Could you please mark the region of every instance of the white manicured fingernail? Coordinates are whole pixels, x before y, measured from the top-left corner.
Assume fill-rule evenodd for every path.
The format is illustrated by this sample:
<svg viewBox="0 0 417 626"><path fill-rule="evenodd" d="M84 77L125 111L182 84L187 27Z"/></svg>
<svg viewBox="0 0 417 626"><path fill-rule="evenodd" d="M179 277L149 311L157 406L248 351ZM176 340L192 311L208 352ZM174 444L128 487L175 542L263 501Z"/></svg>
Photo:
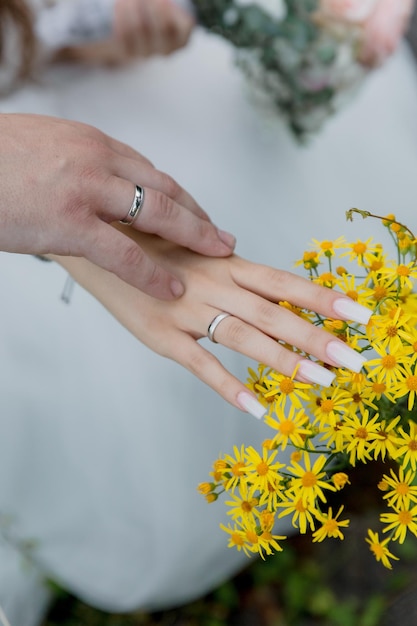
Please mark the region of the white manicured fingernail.
<svg viewBox="0 0 417 626"><path fill-rule="evenodd" d="M360 371L363 365L368 360L360 354L345 344L340 341L330 341L326 347L326 352L329 358L339 366L348 368L356 373Z"/></svg>
<svg viewBox="0 0 417 626"><path fill-rule="evenodd" d="M258 419L260 419L267 413L267 409L251 394L248 392L240 392L237 396L237 401L240 407Z"/></svg>
<svg viewBox="0 0 417 626"><path fill-rule="evenodd" d="M311 360L306 359L299 362L297 373L299 375L307 381L313 383L326 387L330 386L335 377L335 373L334 373L323 367Z"/></svg>
<svg viewBox="0 0 417 626"><path fill-rule="evenodd" d="M359 304L350 298L345 297L336 299L333 304L333 309L337 315L342 317L346 320L350 320L358 322L362 324L367 324L373 312L369 309Z"/></svg>

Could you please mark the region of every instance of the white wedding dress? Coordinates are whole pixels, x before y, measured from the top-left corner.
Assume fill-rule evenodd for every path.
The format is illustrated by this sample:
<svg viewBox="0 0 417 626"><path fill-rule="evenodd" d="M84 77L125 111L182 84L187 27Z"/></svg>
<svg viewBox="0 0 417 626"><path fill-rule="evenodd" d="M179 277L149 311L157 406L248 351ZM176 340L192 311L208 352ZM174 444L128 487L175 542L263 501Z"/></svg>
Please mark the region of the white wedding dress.
<svg viewBox="0 0 417 626"><path fill-rule="evenodd" d="M207 505L195 486L206 478L216 455L244 442L257 446L269 432L254 418L233 408L179 366L156 355L140 344L79 286L75 286L69 306L60 299L67 274L59 267L28 256L0 253L0 327L0 511L12 519L11 531L17 540L35 540L32 554L39 570L91 604L110 611L163 608L184 603L209 590L247 564L246 556L226 548L227 538L217 525L227 517L222 502ZM296 145L282 125L266 122L247 98L243 79L233 63L232 50L220 40L197 29L188 48L167 58L149 60L120 70L61 68L48 70L40 85L28 86L0 102L0 111L38 112L88 122L137 148L174 177L197 198L218 224L238 236L237 253L256 261L289 269L312 238L381 236L378 224L369 220L346 224L344 211L353 206L384 214L393 212L411 225L416 223L417 137L417 84L414 62L406 46L368 80L354 102L331 121L308 149ZM13 626L35 626L47 605L48 593L42 586L36 569L23 566L21 556L3 541L0 554L0 601ZM244 380L249 359L209 344L235 374ZM279 531L291 532L288 521Z"/></svg>

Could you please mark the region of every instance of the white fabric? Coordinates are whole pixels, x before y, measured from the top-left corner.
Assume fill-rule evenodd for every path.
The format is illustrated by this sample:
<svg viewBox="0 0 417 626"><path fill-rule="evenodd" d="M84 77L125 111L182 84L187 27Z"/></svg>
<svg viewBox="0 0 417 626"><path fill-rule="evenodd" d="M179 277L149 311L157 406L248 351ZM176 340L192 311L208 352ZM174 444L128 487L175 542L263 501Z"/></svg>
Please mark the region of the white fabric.
<svg viewBox="0 0 417 626"><path fill-rule="evenodd" d="M158 357L139 344L78 286L69 306L59 300L66 274L58 267L29 257L2 253L0 259L1 324L0 329L0 510L14 516L14 532L21 538L37 539L33 556L46 573L89 602L107 610L154 609L183 603L209 590L247 563L246 557L226 548L227 537L217 527L225 515L222 503L208 505L196 491L197 483L206 479L214 457L243 442L258 445L269 433L262 424L228 405L179 366ZM413 61L405 46L383 69L372 76L355 101L333 121L309 148L297 147L281 125L266 125L246 97L242 78L233 65L229 47L215 37L197 31L189 47L169 58L156 59L121 70L56 69L49 72L41 86L31 86L2 102L0 110L48 113L88 122L136 147L190 190L220 226L238 235L237 252L251 259L289 269L312 237L364 237L381 234L376 222L345 223L344 211L352 206L384 213L395 211L405 222L414 223L417 167L417 85ZM34 626L34 619L21 617L18 611L41 611L45 598L38 584L28 584L27 572L10 561L19 559L8 549L0 557L0 601L7 609L12 626ZM240 378L245 379L248 360L213 344L209 345ZM16 574L10 585L10 569Z"/></svg>

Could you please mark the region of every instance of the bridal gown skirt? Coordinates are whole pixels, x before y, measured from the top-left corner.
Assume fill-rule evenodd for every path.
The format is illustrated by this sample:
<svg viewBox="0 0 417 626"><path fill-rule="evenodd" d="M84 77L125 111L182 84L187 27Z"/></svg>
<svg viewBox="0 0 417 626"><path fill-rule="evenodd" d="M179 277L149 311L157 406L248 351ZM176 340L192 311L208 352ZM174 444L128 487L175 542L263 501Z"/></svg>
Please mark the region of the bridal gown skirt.
<svg viewBox="0 0 417 626"><path fill-rule="evenodd" d="M181 604L207 591L246 565L246 557L226 547L227 537L218 527L226 517L223 503L207 504L195 489L198 482L206 480L214 458L242 443L257 445L270 434L263 424L230 406L181 367L150 352L121 327L89 294L76 285L69 305L60 300L67 274L60 267L27 256L2 253L0 257L1 322L0 327L0 512L10 517L13 540L33 540L32 557L45 574L88 602L106 610L156 609ZM289 269L312 238L381 236L378 222L366 221L345 222L344 211L353 206L383 214L393 212L412 227L416 223L417 137L417 85L413 60L404 46L383 69L374 73L353 102L334 119L308 148L295 145L282 124L267 121L247 98L244 81L233 63L231 49L215 37L197 31L189 47L169 58L155 59L119 70L61 68L48 71L41 84L28 87L1 103L1 110L44 113L88 122L137 148L186 187L220 226L237 235L237 253L255 261ZM17 552L3 542L0 555L0 601L14 626L34 626L47 601L34 568L26 568ZM245 379L249 360L217 345L208 345L239 378ZM281 524L280 533L291 532L288 521Z"/></svg>

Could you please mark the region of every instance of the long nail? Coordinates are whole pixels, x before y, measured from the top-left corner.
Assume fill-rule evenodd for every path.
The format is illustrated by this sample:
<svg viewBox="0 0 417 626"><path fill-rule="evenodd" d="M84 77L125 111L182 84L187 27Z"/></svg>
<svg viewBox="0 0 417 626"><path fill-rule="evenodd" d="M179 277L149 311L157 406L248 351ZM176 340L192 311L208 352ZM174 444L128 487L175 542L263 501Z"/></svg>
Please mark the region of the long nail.
<svg viewBox="0 0 417 626"><path fill-rule="evenodd" d="M239 405L242 409L246 411L256 418L261 419L267 412L267 410L251 393L242 391L237 396L237 401Z"/></svg>
<svg viewBox="0 0 417 626"><path fill-rule="evenodd" d="M300 361L298 365L297 374L304 378L308 382L314 383L326 387L330 386L336 375L332 372L316 363L313 361L306 359Z"/></svg>
<svg viewBox="0 0 417 626"><path fill-rule="evenodd" d="M330 341L326 347L327 356L335 363L339 366L347 368L357 373L360 371L363 365L368 360L360 354L345 344L340 341Z"/></svg>
<svg viewBox="0 0 417 626"><path fill-rule="evenodd" d="M359 304L350 298L346 297L336 299L333 303L333 308L336 314L346 320L350 320L358 322L362 324L367 324L373 312L369 309Z"/></svg>
<svg viewBox="0 0 417 626"><path fill-rule="evenodd" d="M236 244L236 239L231 233L218 229L217 230L218 235L222 242L232 249L234 249Z"/></svg>

